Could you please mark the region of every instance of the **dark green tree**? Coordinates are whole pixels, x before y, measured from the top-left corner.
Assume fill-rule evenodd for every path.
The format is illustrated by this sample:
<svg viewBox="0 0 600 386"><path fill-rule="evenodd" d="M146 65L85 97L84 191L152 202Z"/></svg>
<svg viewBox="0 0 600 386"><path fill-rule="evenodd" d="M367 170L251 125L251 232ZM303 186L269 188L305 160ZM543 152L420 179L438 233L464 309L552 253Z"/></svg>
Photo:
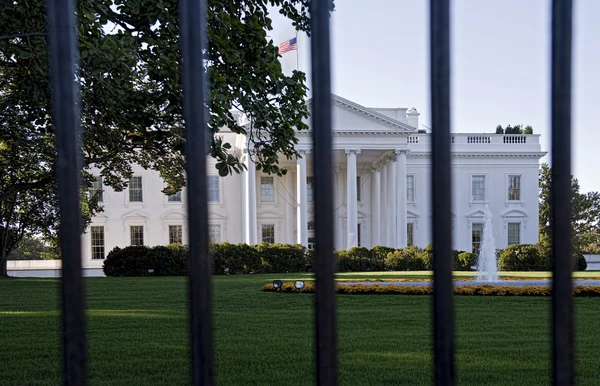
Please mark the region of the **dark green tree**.
<svg viewBox="0 0 600 386"><path fill-rule="evenodd" d="M81 125L83 132L83 165L99 169L105 184L118 191L123 189L132 173L131 165L136 164L158 171L169 186L164 193L171 193L185 184L184 172L181 68L177 0L81 0L77 3L77 31L80 64L75 78L81 90ZM257 151L255 158L257 167L268 173L281 175L286 171L279 166L279 156L291 158L298 154L293 147L298 142L294 129L306 129L303 119L307 118L305 73L296 70L289 76L283 73L279 60L278 46L266 36L273 26L267 8L274 5L299 30L309 34L309 0L252 0L248 1L208 0L208 57L206 69L210 85L209 105L211 138L210 151L222 176L243 170L238 154L218 134L223 127L250 137ZM56 190L54 141L55 135L52 118L45 0L29 0L25 2L5 1L0 3L0 185L0 276L6 275L6 256L26 234L43 233L55 237L58 218ZM82 228L91 214L99 209L93 198L83 195L82 202L84 216ZM241 110L250 118L251 124L246 125L235 120L232 113ZM84 192L90 185L90 176L84 173Z"/></svg>
<svg viewBox="0 0 600 386"><path fill-rule="evenodd" d="M504 130L502 126L503 125L498 125L496 128L496 130L495 134L504 134Z"/></svg>
<svg viewBox="0 0 600 386"><path fill-rule="evenodd" d="M529 126L525 126L525 128L523 130L523 134L533 134L533 130L532 126L528 125Z"/></svg>
<svg viewBox="0 0 600 386"><path fill-rule="evenodd" d="M600 218L600 193L596 192L580 193L580 188L577 178L571 177L572 203L572 221L571 219L573 247L575 252L582 252L590 244L597 241L596 236L600 228L599 220ZM540 244L545 253L550 253L551 249L551 184L551 169L545 162L542 166L542 172L540 176L539 193L540 204L539 209L539 226Z"/></svg>

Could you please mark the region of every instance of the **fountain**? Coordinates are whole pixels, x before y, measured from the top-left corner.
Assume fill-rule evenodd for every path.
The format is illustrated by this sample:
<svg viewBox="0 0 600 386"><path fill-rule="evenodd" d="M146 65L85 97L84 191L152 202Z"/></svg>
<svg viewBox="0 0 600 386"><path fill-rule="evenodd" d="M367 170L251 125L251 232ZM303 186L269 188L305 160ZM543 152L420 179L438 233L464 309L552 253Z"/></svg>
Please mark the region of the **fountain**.
<svg viewBox="0 0 600 386"><path fill-rule="evenodd" d="M488 205L486 203L484 211L484 219L482 239L480 246L478 263L477 268L477 275L476 282L498 282L498 272L496 250L495 242L493 234L492 219L493 217Z"/></svg>

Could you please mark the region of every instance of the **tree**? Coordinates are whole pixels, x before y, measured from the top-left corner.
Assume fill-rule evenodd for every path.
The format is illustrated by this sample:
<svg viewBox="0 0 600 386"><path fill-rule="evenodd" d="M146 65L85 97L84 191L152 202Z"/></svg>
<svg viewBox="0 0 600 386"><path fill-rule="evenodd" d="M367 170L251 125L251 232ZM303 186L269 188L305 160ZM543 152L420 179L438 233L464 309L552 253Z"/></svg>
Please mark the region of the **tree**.
<svg viewBox="0 0 600 386"><path fill-rule="evenodd" d="M600 232L600 193L596 192L580 193L579 181L575 178L571 177L572 203L572 221L571 219L573 247L575 252L580 252L588 245L596 241L595 236ZM539 224L540 243L545 253L550 253L551 249L551 227L550 223L551 217L551 199L550 195L551 183L551 169L545 162L542 166L542 170L539 187L540 191Z"/></svg>
<svg viewBox="0 0 600 386"><path fill-rule="evenodd" d="M505 134L514 134L513 129L511 125L507 125L505 129Z"/></svg>
<svg viewBox="0 0 600 386"><path fill-rule="evenodd" d="M529 126L525 126L525 128L523 130L523 134L533 134L533 130L532 126L528 125Z"/></svg>
<svg viewBox="0 0 600 386"><path fill-rule="evenodd" d="M41 238L28 237L24 237L19 243L18 247L12 251L10 255L8 256L8 260L42 260L45 252L48 247Z"/></svg>
<svg viewBox="0 0 600 386"><path fill-rule="evenodd" d="M503 125L498 125L496 128L496 132L494 133L499 134L504 134L504 130L502 126Z"/></svg>
<svg viewBox="0 0 600 386"><path fill-rule="evenodd" d="M158 171L168 185L164 193L172 193L184 185L184 130L182 112L177 0L82 0L77 2L79 65L75 79L81 91L81 125L83 133L83 167L96 167L105 184L120 192L132 174L132 163ZM303 119L307 118L305 74L297 70L288 76L282 72L277 46L266 35L272 27L267 8L274 5L299 30L310 34L308 8L310 0L252 0L248 1L208 0L208 57L206 70L210 84L209 104L211 139L209 155L217 160L216 166L222 176L243 170L239 157L218 133L223 126L250 138L256 150L255 161L258 168L269 174L285 174L286 170L279 166L279 153L288 159L298 155L293 146L298 142L294 129L306 130ZM6 275L6 256L26 234L42 232L56 237L58 213L56 190L54 139L55 135L52 118L45 7L47 0L32 0L25 3L4 1L0 6L0 171L0 276ZM92 197L82 195L83 213L82 228L99 207ZM250 124L235 121L234 110L243 111L250 119ZM86 191L91 185L90 173L84 170L82 190Z"/></svg>

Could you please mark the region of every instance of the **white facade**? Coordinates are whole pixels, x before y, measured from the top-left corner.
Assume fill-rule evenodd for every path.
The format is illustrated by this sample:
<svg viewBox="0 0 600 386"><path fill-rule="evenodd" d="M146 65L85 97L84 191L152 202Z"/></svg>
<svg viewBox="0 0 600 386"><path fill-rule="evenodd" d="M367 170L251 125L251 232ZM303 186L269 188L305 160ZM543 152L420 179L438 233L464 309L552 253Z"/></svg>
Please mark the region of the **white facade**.
<svg viewBox="0 0 600 386"><path fill-rule="evenodd" d="M414 109L389 109L367 108L334 95L333 108L335 227L335 245L338 250L357 245L369 247L376 245L403 247L411 244L423 247L431 242L431 151L431 134L417 130L419 113ZM546 154L541 149L538 135L456 134L452 135L452 203L454 249L471 251L476 242L483 218L483 209L487 203L493 215L493 228L498 249L513 243L530 244L538 242L538 185L539 159ZM265 175L254 168L244 136L223 132L224 140L237 147L250 171L222 178L218 176L213 159L209 158L209 212L211 241L254 244L263 242L298 243L310 247L314 241L312 176L311 131L298 132L299 144L295 147L303 156L296 161L281 161L288 169L288 174L282 177ZM103 199L104 211L93 218L91 226L83 236L84 261L98 261L116 246L124 247L136 242L148 245L165 245L172 241L188 242L186 214L186 188L181 195L181 201L166 197L161 191L165 186L158 173L136 167L134 183L121 193L104 186Z"/></svg>

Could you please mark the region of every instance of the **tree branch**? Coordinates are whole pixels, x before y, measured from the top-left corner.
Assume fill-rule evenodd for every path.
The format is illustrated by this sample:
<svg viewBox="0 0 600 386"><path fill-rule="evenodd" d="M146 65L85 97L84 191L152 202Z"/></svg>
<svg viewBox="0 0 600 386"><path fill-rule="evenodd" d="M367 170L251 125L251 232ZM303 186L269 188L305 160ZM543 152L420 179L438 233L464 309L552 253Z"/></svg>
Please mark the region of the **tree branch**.
<svg viewBox="0 0 600 386"><path fill-rule="evenodd" d="M3 192L0 195L0 202L4 201L13 196L19 192L43 187L48 184L53 180L53 175L48 175L35 182L29 183L25 183L15 184L9 187Z"/></svg>
<svg viewBox="0 0 600 386"><path fill-rule="evenodd" d="M47 32L34 32L30 33L17 33L9 35L1 36L0 35L0 40L6 40L16 38L28 37L33 36L47 36Z"/></svg>

